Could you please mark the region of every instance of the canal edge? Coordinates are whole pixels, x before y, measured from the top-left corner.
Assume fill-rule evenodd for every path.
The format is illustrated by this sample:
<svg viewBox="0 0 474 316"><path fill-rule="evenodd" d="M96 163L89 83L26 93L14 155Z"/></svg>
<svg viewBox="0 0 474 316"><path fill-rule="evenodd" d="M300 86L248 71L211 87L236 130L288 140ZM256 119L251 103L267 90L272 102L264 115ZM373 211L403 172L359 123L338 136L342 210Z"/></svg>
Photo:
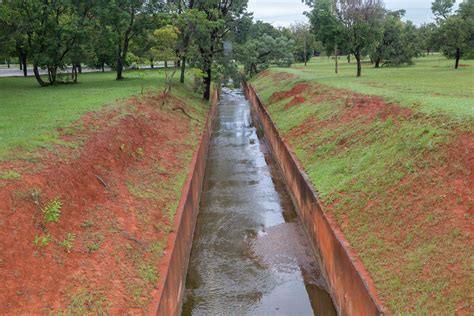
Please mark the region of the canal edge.
<svg viewBox="0 0 474 316"><path fill-rule="evenodd" d="M255 127L261 131L272 152L295 205L298 214L303 224L305 231L321 260L320 265L330 290L330 294L334 301L337 310L340 315L384 315L386 310L377 295L373 281L361 261L350 247L346 238L333 219L323 211L314 188L306 174L288 145L281 137L269 114L252 85L248 83L243 83L243 89L252 109L252 114L258 121Z"/></svg>
<svg viewBox="0 0 474 316"><path fill-rule="evenodd" d="M152 294L152 299L147 312L148 315L179 315L181 312L187 271L194 235L194 231L197 219L202 188L210 142L214 126L220 95L220 91L218 87L214 87L212 94L210 103L211 105L206 118L205 126L202 132L197 149L194 153L189 167L189 171L183 186L179 202L174 220L174 224L167 241L164 256L158 267L159 275L159 279L155 289Z"/></svg>

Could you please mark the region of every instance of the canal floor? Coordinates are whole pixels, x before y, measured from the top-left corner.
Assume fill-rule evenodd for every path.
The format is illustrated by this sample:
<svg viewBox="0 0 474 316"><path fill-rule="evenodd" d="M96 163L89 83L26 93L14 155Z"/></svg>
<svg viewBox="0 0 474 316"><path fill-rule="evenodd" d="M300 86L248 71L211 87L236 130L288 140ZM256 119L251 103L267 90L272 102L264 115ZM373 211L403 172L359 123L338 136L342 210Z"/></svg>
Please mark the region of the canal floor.
<svg viewBox="0 0 474 316"><path fill-rule="evenodd" d="M264 144L258 140L255 128L251 126L250 106L240 90L224 90L218 108L217 121L211 143L194 241L188 270L183 310L183 315L336 315L330 296L326 291L327 286L321 274L313 251L305 235L275 163Z"/></svg>

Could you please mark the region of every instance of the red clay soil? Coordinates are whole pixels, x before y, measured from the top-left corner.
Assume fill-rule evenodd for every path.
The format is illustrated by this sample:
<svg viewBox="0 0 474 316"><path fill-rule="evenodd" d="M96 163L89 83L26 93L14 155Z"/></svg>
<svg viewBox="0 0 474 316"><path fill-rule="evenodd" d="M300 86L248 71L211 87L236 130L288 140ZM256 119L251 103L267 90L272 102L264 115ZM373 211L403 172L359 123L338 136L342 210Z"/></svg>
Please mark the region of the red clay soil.
<svg viewBox="0 0 474 316"><path fill-rule="evenodd" d="M310 86L309 84L303 83L302 84L298 84L292 87L293 88L288 91L284 91L278 92L273 93L269 100L270 103L277 102L287 98L294 97L302 93L307 90Z"/></svg>
<svg viewBox="0 0 474 316"><path fill-rule="evenodd" d="M293 97L293 98L290 102L285 105L284 110L286 111L290 108L297 105L301 104L305 102L305 98L299 95L297 95Z"/></svg>
<svg viewBox="0 0 474 316"><path fill-rule="evenodd" d="M22 174L20 180L0 180L0 289L0 314L35 314L65 311L75 314L95 313L107 311L113 314L144 313L149 299L146 295L151 292L156 282L158 264L170 225L169 210L177 201L176 186L181 184L176 180L178 175L186 174L188 161L185 157L191 156L201 128L180 112L168 110L159 111L160 97L148 96L142 100L134 99L114 110L86 114L73 126L74 136L63 136L65 141L83 144L76 149L59 146L52 151L44 151L37 162L18 161L0 164L0 170L15 170ZM59 222L45 224L41 208L57 196L63 203ZM49 234L53 239L45 248L34 244L35 236ZM61 244L69 232L76 235L70 253ZM170 99L171 104L178 104L177 99Z"/></svg>

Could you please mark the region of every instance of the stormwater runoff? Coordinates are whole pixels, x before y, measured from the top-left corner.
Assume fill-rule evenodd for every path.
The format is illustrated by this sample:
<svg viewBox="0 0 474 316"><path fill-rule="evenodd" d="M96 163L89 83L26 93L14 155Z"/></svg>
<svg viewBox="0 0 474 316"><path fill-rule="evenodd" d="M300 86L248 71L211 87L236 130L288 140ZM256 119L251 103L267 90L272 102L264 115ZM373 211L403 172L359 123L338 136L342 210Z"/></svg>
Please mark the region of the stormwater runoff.
<svg viewBox="0 0 474 316"><path fill-rule="evenodd" d="M250 107L241 90L223 89L218 107L217 120L211 142L201 198L200 208L187 275L182 315L337 315L326 285L317 260L294 209L293 204L274 160L263 142L257 136L256 130L252 125Z"/></svg>

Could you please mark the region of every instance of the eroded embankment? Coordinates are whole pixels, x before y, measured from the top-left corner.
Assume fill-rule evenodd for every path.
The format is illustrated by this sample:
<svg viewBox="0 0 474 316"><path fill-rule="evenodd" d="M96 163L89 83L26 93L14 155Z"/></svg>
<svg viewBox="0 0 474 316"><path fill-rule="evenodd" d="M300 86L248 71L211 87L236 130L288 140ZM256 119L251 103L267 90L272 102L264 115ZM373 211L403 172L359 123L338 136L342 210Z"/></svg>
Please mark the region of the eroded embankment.
<svg viewBox="0 0 474 316"><path fill-rule="evenodd" d="M470 124L453 120L445 116L420 114L415 108L405 108L376 97L359 95L349 91L333 89L317 83L299 81L298 77L284 73L267 72L257 78L254 83L280 133L288 143L319 193L324 213L335 221L372 278L379 297L391 312L406 312L469 313L473 311L471 287L474 283L470 262L474 251L472 216L474 211L474 135Z"/></svg>
<svg viewBox="0 0 474 316"><path fill-rule="evenodd" d="M148 95L139 99L134 98L112 109L87 114L70 128L61 131L62 145L35 153L34 159L1 162L0 203L0 314L27 314L63 312L75 314L108 312L112 314L146 312L151 299L151 294L161 276L157 268L164 252L169 233L174 224L174 217L183 184L188 172L188 167L199 140L205 119L206 105L190 96L185 103L171 96L163 107L160 96Z"/></svg>

